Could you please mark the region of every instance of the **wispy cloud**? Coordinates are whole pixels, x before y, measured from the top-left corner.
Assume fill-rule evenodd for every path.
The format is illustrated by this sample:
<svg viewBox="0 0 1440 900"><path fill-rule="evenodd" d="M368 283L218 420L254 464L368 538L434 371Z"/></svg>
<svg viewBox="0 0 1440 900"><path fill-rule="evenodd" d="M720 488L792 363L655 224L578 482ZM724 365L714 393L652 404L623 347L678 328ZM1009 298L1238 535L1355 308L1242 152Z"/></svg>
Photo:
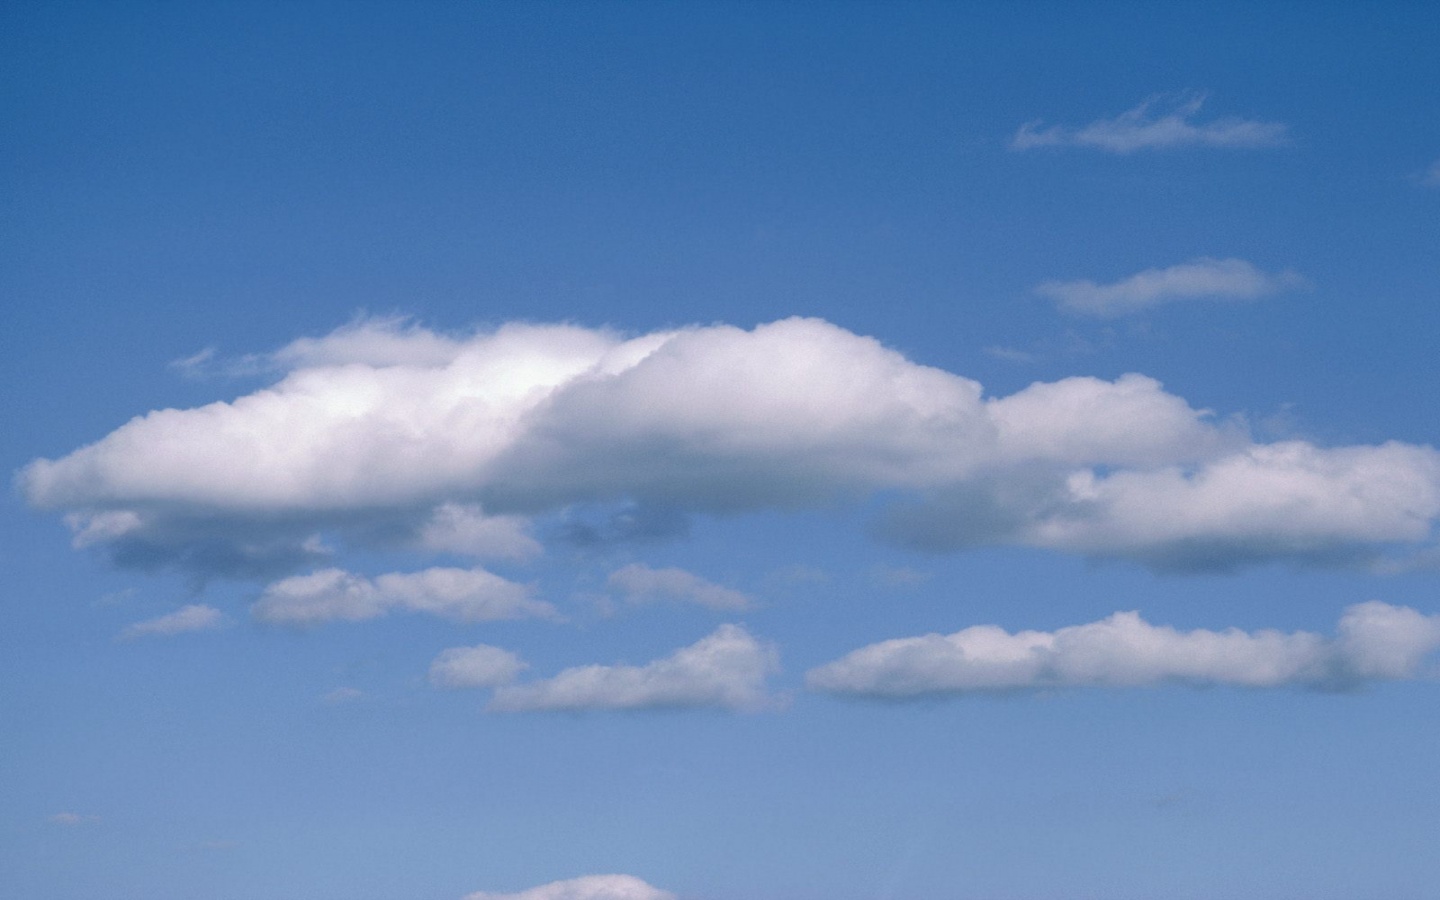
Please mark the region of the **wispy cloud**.
<svg viewBox="0 0 1440 900"><path fill-rule="evenodd" d="M465 896L464 900L676 900L674 894L654 887L635 877L627 875L591 875L551 883L513 893L476 892Z"/></svg>
<svg viewBox="0 0 1440 900"><path fill-rule="evenodd" d="M128 640L145 637L167 637L185 633L212 630L225 626L227 619L220 610L206 605L191 604L171 613L152 619L133 624L125 628L118 637L123 640Z"/></svg>
<svg viewBox="0 0 1440 900"><path fill-rule="evenodd" d="M1050 632L1030 631L1011 633L992 625L973 626L951 634L895 639L867 646L806 674L811 689L838 694L883 698L1047 688L1126 687L1179 683L1197 686L1228 685L1258 688L1289 686L1342 690L1373 681L1415 678L1426 657L1440 646L1440 615L1427 616L1409 608L1370 601L1347 608L1332 639L1308 632L1179 630L1147 623L1135 612L1117 613L1104 620Z"/></svg>
<svg viewBox="0 0 1440 900"><path fill-rule="evenodd" d="M774 648L757 640L740 626L727 624L694 644L645 665L593 665L567 669L552 678L497 688L488 709L499 712L613 710L709 707L736 710L758 710L775 703L765 690L766 677L778 669L778 655Z"/></svg>
<svg viewBox="0 0 1440 900"><path fill-rule="evenodd" d="M628 565L612 573L607 580L608 588L621 594L626 601L632 604L641 604L659 601L690 603L721 611L741 611L751 607L753 602L749 596L733 589L714 584L680 568L668 568L656 569L639 563Z"/></svg>
<svg viewBox="0 0 1440 900"><path fill-rule="evenodd" d="M452 648L442 651L434 660L429 669L428 677L431 684L437 687L452 688L486 688L510 683L529 666L515 654L501 648L482 644L476 646Z"/></svg>
<svg viewBox="0 0 1440 900"><path fill-rule="evenodd" d="M1127 154L1143 150L1201 147L1244 149L1271 148L1288 143L1288 130L1285 124L1229 117L1200 122L1194 121L1206 99L1202 93L1168 101L1161 97L1154 97L1113 118L1097 120L1079 127L1057 125L1046 127L1039 120L1023 124L1013 137L1010 146L1015 150L1062 146L1087 147L1118 154Z"/></svg>
<svg viewBox="0 0 1440 900"><path fill-rule="evenodd" d="M1036 293L1056 301L1061 309L1075 314L1106 318L1118 317L1164 304L1185 300L1235 301L1251 300L1307 286L1307 281L1297 273L1289 270L1268 274L1245 260L1233 258L1219 259L1203 257L1162 269L1148 269L1113 283L1101 284L1088 280L1048 281L1037 286Z"/></svg>
<svg viewBox="0 0 1440 900"><path fill-rule="evenodd" d="M1427 187L1440 188L1440 160L1435 160L1421 177L1421 184Z"/></svg>
<svg viewBox="0 0 1440 900"><path fill-rule="evenodd" d="M433 568L411 573L387 573L371 579L334 568L284 579L268 586L252 608L253 617L264 622L297 625L312 625L335 620L354 621L374 619L396 610L428 614L459 621L477 622L527 618L556 618L554 606L534 598L531 587L507 580L482 569Z"/></svg>
<svg viewBox="0 0 1440 900"><path fill-rule="evenodd" d="M48 821L54 824L71 827L97 823L101 821L99 815L85 814L79 814L74 812L66 811L54 814L48 817Z"/></svg>

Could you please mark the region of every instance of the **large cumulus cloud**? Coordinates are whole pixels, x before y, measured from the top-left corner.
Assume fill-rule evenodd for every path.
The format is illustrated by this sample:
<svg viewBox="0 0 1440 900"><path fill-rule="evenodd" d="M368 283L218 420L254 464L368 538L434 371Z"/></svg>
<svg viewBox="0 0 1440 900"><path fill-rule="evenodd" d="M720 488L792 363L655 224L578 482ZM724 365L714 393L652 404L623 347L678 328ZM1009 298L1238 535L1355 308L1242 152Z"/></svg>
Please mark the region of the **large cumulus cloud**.
<svg viewBox="0 0 1440 900"><path fill-rule="evenodd" d="M624 502L674 515L805 508L884 493L899 497L877 524L878 533L913 546L946 551L982 543L1018 543L1175 568L1220 567L1277 559L1328 562L1358 559L1430 540L1440 507L1440 455L1428 447L1400 444L1330 448L1299 442L1262 444L1137 374L1110 381L1081 377L1034 385L1007 397L986 397L976 381L913 362L878 342L817 319L789 319L745 330L720 324L630 336L570 325L516 324L456 337L393 321L362 321L250 362L278 371L274 384L228 402L150 412L58 460L35 460L18 474L23 494L37 507L65 512L79 544L103 547L122 565L177 567L204 574L267 576L314 564L347 542L398 543L439 553L524 559L538 551L528 521L585 502Z"/></svg>

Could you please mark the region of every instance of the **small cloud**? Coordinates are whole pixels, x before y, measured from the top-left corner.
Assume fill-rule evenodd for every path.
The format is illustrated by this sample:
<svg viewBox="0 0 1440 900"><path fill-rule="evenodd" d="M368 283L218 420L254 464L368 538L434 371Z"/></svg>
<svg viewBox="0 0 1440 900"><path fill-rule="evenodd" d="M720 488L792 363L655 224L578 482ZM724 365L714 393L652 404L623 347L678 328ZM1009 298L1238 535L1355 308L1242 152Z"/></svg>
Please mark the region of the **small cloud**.
<svg viewBox="0 0 1440 900"><path fill-rule="evenodd" d="M676 568L654 569L639 563L629 565L611 574L606 582L610 588L623 594L627 602L636 605L659 601L674 601L694 604L721 611L741 611L752 607L753 600L741 592L712 583L682 569Z"/></svg>
<svg viewBox="0 0 1440 900"><path fill-rule="evenodd" d="M1421 177L1420 182L1424 187L1440 188L1440 160L1436 160L1429 167Z"/></svg>
<svg viewBox="0 0 1440 900"><path fill-rule="evenodd" d="M101 819L98 815L86 814L79 814L74 812L66 811L54 814L48 817L48 821L54 824L71 827L100 823Z"/></svg>
<svg viewBox="0 0 1440 900"><path fill-rule="evenodd" d="M753 711L773 706L775 702L766 692L765 677L778 670L778 653L772 646L759 642L740 626L727 624L694 644L643 666L615 665L592 665L567 669L552 678L497 688L488 709L498 712L716 708Z"/></svg>
<svg viewBox="0 0 1440 900"><path fill-rule="evenodd" d="M209 346L187 357L173 360L168 363L168 368L178 373L183 377L196 380L210 377L214 372L214 364L217 353L217 349L213 346Z"/></svg>
<svg viewBox="0 0 1440 900"><path fill-rule="evenodd" d="M331 691L322 696L321 701L328 705L339 705L358 701L365 696L363 692L353 687L343 686Z"/></svg>
<svg viewBox="0 0 1440 900"><path fill-rule="evenodd" d="M468 895L462 900L676 900L674 894L654 887L635 877L627 875L590 875L577 878L554 882L514 893L476 892Z"/></svg>
<svg viewBox="0 0 1440 900"><path fill-rule="evenodd" d="M1148 269L1114 283L1100 284L1087 280L1043 282L1036 289L1036 293L1054 300L1061 309L1074 314L1106 318L1121 316L1178 300L1239 301L1250 300L1307 286L1307 280L1291 270L1268 274L1245 260L1202 257L1163 269Z"/></svg>
<svg viewBox="0 0 1440 900"><path fill-rule="evenodd" d="M776 583L796 585L801 584L822 584L830 581L830 575L823 569L813 566L801 564L796 564L773 571L766 580Z"/></svg>
<svg viewBox="0 0 1440 900"><path fill-rule="evenodd" d="M193 604L157 618L133 624L125 628L118 637L124 641L144 637L167 637L185 633L218 629L228 622L222 611L206 605Z"/></svg>
<svg viewBox="0 0 1440 900"><path fill-rule="evenodd" d="M510 683L529 666L515 654L497 647L482 644L476 646L452 648L442 651L431 664L428 677L433 686L445 688L480 688L495 687Z"/></svg>
<svg viewBox="0 0 1440 900"><path fill-rule="evenodd" d="M897 566L879 565L870 570L870 583L881 587L896 588L912 587L931 579L931 573L925 572L906 566Z"/></svg>
<svg viewBox="0 0 1440 900"><path fill-rule="evenodd" d="M1118 154L1127 154L1142 150L1206 147L1234 149L1257 149L1278 147L1288 143L1288 127L1283 124L1230 117L1201 122L1193 121L1206 100L1205 95L1190 95L1167 107L1162 97L1154 97L1113 118L1097 120L1079 128L1059 125L1042 128L1039 120L1021 126L1011 140L1011 150L1027 150L1042 147L1087 147Z"/></svg>
<svg viewBox="0 0 1440 900"><path fill-rule="evenodd" d="M1034 363L1038 357L1034 353L1012 348L997 346L984 347L984 352L988 355L1005 361L1025 364Z"/></svg>

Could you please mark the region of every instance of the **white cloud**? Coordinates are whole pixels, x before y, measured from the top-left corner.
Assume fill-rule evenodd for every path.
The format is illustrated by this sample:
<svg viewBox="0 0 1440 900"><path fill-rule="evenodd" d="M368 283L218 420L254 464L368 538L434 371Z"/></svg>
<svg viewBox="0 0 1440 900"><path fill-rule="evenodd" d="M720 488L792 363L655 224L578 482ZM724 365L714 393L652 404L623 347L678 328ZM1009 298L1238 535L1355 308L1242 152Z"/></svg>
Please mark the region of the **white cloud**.
<svg viewBox="0 0 1440 900"><path fill-rule="evenodd" d="M433 686L449 688L478 688L493 687L510 683L529 666L515 654L497 647L482 644L476 646L451 648L443 651L434 659L429 669L429 681Z"/></svg>
<svg viewBox="0 0 1440 900"><path fill-rule="evenodd" d="M48 817L48 821L55 824L71 827L98 823L100 819L99 815L79 814L74 812L67 811L57 813Z"/></svg>
<svg viewBox="0 0 1440 900"><path fill-rule="evenodd" d="M774 648L760 642L739 626L727 624L694 644L643 666L617 665L593 665L567 669L552 678L497 688L488 709L501 712L606 710L715 707L736 710L757 710L773 704L765 689L765 678L778 669L778 655Z"/></svg>
<svg viewBox="0 0 1440 900"><path fill-rule="evenodd" d="M1200 147L1244 149L1271 148L1288 144L1288 128L1283 124L1230 117L1201 122L1194 121L1205 100L1203 94L1186 98L1172 106L1165 107L1161 98L1152 98L1113 118L1097 120L1079 128L1059 125L1043 128L1039 121L1023 124L1013 137L1010 146L1015 150L1060 146L1087 147L1118 154L1127 154L1142 150Z"/></svg>
<svg viewBox="0 0 1440 900"><path fill-rule="evenodd" d="M737 611L748 609L753 605L751 598L741 592L712 583L682 569L676 568L655 569L639 563L626 566L612 573L607 580L607 587L622 594L627 602L637 604L666 600L697 604L714 610Z"/></svg>
<svg viewBox="0 0 1440 900"><path fill-rule="evenodd" d="M120 633L119 637L126 640L144 637L167 637L185 633L218 629L226 623L226 618L220 610L204 605L192 604L165 615L128 626Z"/></svg>
<svg viewBox="0 0 1440 900"><path fill-rule="evenodd" d="M866 646L806 674L811 689L839 694L883 698L1064 687L1122 687L1177 683L1201 686L1348 688L1371 681L1415 678L1427 655L1440 647L1440 615L1426 616L1414 610L1373 601L1349 607L1342 616L1335 639L1305 632L1177 630L1147 623L1135 612L1119 612L1102 621L1047 632L1029 631L1010 633L991 625L973 626L952 634L897 639Z"/></svg>
<svg viewBox="0 0 1440 900"><path fill-rule="evenodd" d="M629 338L574 326L507 325L493 332L448 337L396 322L364 322L283 349L266 364L289 367L276 384L227 403L149 413L59 460L35 460L18 477L30 503L66 513L79 545L106 549L121 566L177 567L197 574L273 578L377 542L443 553L525 559L538 552L527 521L590 503L632 503L641 526L619 532L681 531L684 515L825 507L887 494L879 532L909 545L948 550L983 543L1019 543L1166 565L1190 555L1209 565L1246 562L1370 559L1401 544L1425 544L1440 512L1440 457L1431 448L1399 444L1331 449L1305 444L1255 444L1241 427L1195 408L1148 377L1068 378L988 399L976 381L913 362L876 342L815 319L788 319L747 331L727 326L696 327ZM272 585L260 607L302 618L369 618L396 607L462 614L457 606L426 600L434 591L326 570ZM1168 510L1161 528L1150 532L1156 506Z"/></svg>
<svg viewBox="0 0 1440 900"><path fill-rule="evenodd" d="M515 893L478 892L467 895L463 900L676 900L675 895L652 886L637 878L627 875L591 875L551 883Z"/></svg>
<svg viewBox="0 0 1440 900"><path fill-rule="evenodd" d="M550 604L533 598L531 587L506 580L482 569L436 568L410 573L387 573L371 579L333 568L287 578L269 585L251 609L254 616L264 622L305 625L337 620L357 621L377 618L395 610L423 613L463 622L492 621L535 617L552 619L558 614Z"/></svg>
<svg viewBox="0 0 1440 900"><path fill-rule="evenodd" d="M1245 260L1231 258L1227 259L1198 258L1188 262L1161 269L1148 269L1112 284L1100 284L1087 280L1044 282L1036 288L1036 292L1057 302L1061 309L1077 314L1101 317L1121 316L1175 301L1197 299L1228 301L1250 300L1306 286L1306 279L1291 270L1267 274Z"/></svg>

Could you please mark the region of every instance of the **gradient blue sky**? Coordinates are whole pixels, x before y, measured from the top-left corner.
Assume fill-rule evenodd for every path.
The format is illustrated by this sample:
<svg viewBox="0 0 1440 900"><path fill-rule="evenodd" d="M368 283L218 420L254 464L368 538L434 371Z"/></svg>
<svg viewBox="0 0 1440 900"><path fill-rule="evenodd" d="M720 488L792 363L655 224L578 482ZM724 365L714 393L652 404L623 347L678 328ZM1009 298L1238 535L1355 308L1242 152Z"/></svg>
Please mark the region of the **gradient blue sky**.
<svg viewBox="0 0 1440 900"><path fill-rule="evenodd" d="M1440 406L1440 10L1429 4L929 4L9 3L0 8L0 263L3 459L15 484L0 512L5 578L0 630L0 893L37 900L455 900L610 872L644 881L526 900L1040 900L1213 897L1417 900L1437 894L1440 596ZM519 331L526 354L584 340L583 375L525 413L495 462L469 444L490 434L445 414L442 370L464 352L481 361L505 323L572 324L574 331ZM1127 643L1070 630L1023 672L977 650L878 676L846 655L879 642L988 626L1051 633L1133 610L1154 626ZM442 651L482 644L529 665L464 689L427 675ZM424 529L461 505L498 536L481 552ZM316 399L285 426L242 412L308 378ZM378 377L404 381L357 424L328 419ZM1139 398L1134 408L1040 387L1013 420L994 403L1038 383ZM576 695L563 669L665 664ZM709 635L730 636L736 669L672 661ZM136 416L246 398L223 433L206 413L176 412L107 439ZM623 341L660 333L626 380L595 361ZM418 572L468 572L453 607ZM506 390L532 376L503 365L467 385ZM376 464L351 478L352 454L393 440ZM1197 488L1259 458L1263 474ZM993 448L967 415L1000 417ZM453 445L469 469L436 476ZM1367 610L1393 624L1358 639Z"/></svg>

